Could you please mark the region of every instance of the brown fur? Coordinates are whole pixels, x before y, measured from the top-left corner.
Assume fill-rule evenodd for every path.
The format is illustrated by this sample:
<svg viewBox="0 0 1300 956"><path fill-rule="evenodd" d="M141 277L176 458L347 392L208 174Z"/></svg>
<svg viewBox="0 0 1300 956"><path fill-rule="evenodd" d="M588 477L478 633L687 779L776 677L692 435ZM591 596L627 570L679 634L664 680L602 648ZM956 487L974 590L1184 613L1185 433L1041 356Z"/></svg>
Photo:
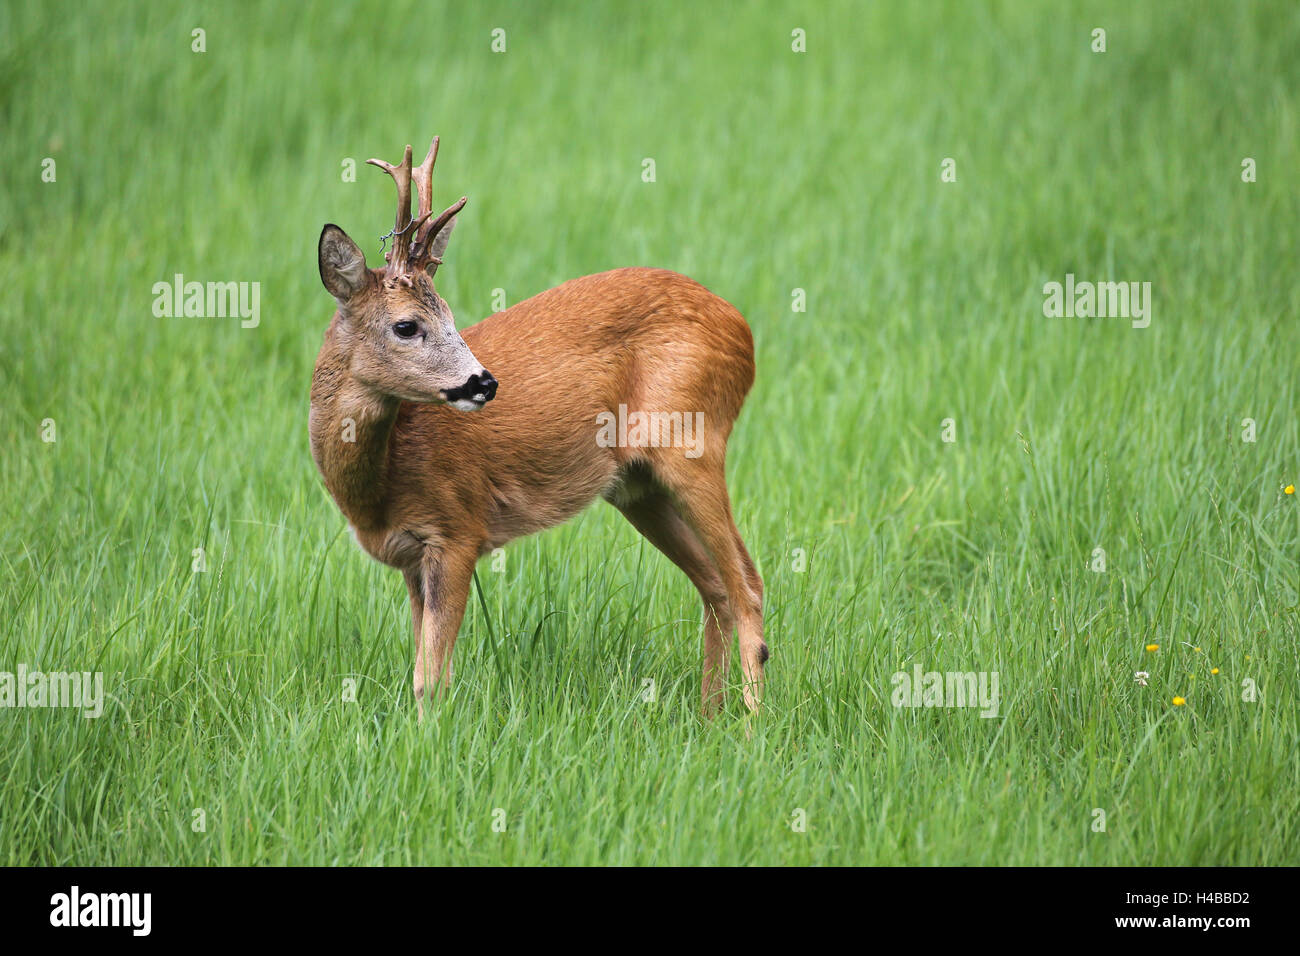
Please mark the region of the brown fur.
<svg viewBox="0 0 1300 956"><path fill-rule="evenodd" d="M720 707L734 624L739 623L745 700L753 710L759 706L767 648L762 639L762 583L732 520L724 472L726 441L755 375L751 330L736 308L687 277L663 269L621 269L569 281L464 329L463 344L500 383L496 397L477 411L460 411L436 400L410 401L411 371L397 368L382 333L390 322L415 311L438 318L446 307L424 273L406 285L385 282L382 270L339 278L334 266L349 250L328 249L322 237L322 278L341 301L320 353L311 389L311 444L326 486L369 555L403 572L409 589L416 642L416 699L451 680L451 655L477 558L508 541L562 523L602 495L693 580L705 604L705 669L701 692L706 715ZM597 445L597 415L622 405L630 410L704 412L701 457L686 458L681 448L607 448ZM355 442L341 441L345 418L355 422Z"/></svg>

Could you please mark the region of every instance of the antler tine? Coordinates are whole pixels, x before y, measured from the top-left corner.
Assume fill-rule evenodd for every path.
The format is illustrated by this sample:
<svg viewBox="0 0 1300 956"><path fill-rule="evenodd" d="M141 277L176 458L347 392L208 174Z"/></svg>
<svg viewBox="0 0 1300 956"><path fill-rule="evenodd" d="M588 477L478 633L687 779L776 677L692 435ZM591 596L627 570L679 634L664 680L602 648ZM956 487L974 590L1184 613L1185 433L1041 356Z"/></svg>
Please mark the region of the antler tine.
<svg viewBox="0 0 1300 956"><path fill-rule="evenodd" d="M467 197L463 196L446 209L424 230L423 239L431 243L454 216L460 212L467 202ZM422 247L422 251L426 250L431 247L427 245Z"/></svg>
<svg viewBox="0 0 1300 956"><path fill-rule="evenodd" d="M462 198L441 213L437 218L420 229L411 251L412 270L423 269L430 265L442 265L441 258L432 254L434 246L438 236L457 213L463 208L467 201L467 196Z"/></svg>
<svg viewBox="0 0 1300 956"><path fill-rule="evenodd" d="M432 173L437 158L441 137L434 136L424 161L414 173L418 192L419 220L413 232L415 236L411 250L414 270L427 265L430 240L436 235L426 223L428 218L432 213Z"/></svg>
<svg viewBox="0 0 1300 956"><path fill-rule="evenodd" d="M418 203L418 216L424 216L431 212L432 204L432 173L438 152L440 140L439 136L434 136L424 161L413 172L413 177L417 187Z"/></svg>
<svg viewBox="0 0 1300 956"><path fill-rule="evenodd" d="M408 144L405 149L403 161L398 167L379 159L372 158L366 161L384 170L393 178L397 188L398 198L392 249L386 257L388 262L388 273L392 278L406 274L408 253L410 248L412 219L410 206L412 173L412 147Z"/></svg>

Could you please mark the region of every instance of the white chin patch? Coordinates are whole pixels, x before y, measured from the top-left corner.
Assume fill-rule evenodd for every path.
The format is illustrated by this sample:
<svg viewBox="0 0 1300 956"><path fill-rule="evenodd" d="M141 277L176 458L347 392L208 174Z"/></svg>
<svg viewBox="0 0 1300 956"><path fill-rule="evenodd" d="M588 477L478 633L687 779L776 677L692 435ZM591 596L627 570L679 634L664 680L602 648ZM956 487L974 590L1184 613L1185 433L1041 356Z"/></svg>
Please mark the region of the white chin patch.
<svg viewBox="0 0 1300 956"><path fill-rule="evenodd" d="M457 399L450 402L451 407L461 411L476 411L482 409L484 402L476 401L469 399Z"/></svg>

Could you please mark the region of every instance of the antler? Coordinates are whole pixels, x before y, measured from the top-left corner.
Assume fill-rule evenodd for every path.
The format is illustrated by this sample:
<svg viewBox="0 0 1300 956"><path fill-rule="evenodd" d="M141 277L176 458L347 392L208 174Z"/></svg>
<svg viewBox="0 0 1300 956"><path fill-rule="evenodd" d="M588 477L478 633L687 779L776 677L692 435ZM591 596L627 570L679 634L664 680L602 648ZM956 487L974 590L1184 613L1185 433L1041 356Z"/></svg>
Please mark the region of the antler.
<svg viewBox="0 0 1300 956"><path fill-rule="evenodd" d="M401 268L405 265L410 241L409 228L411 224L410 198L412 174L411 162L412 150L408 143L401 164L396 166L379 159L371 158L367 162L384 170L392 177L396 185L398 196L396 218L393 233L393 246L386 256L389 274L395 276L401 274Z"/></svg>
<svg viewBox="0 0 1300 956"><path fill-rule="evenodd" d="M388 277L405 280L409 284L409 276L431 264L440 265L442 260L431 254L438 236L465 204L468 197L463 197L443 211L436 219L429 221L432 213L432 174L441 139L435 135L423 162L412 170L412 148L407 144L402 162L398 167L373 157L366 162L385 170L392 176L397 187L398 201L392 248L386 256ZM418 204L418 215L412 220L410 205L412 179L416 185Z"/></svg>

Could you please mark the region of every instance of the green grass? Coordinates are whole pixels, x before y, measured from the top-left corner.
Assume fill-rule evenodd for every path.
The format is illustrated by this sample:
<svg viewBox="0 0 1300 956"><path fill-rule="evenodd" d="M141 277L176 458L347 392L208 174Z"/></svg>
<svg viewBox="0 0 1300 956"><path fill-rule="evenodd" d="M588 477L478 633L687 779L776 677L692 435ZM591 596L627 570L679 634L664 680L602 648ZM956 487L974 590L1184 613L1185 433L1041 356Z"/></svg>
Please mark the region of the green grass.
<svg viewBox="0 0 1300 956"><path fill-rule="evenodd" d="M1279 864L1300 862L1299 499L1282 491L1300 476L1298 316L1300 13L1292 3L1105 3L1046 12L1029 3L644 5L332 4L318 10L158 5L150 11L61 2L0 8L0 669L103 670L110 701L98 721L64 710L0 710L0 864L477 863ZM767 582L768 710L749 722L736 692L713 725L698 719L699 607L689 582L604 504L562 528L509 546L502 572L484 561L456 651L456 692L432 719L416 723L403 582L355 549L312 464L306 442L307 384L332 303L318 281L314 247L323 221L341 223L378 262L378 237L392 223L391 183L364 164L344 183L343 159L391 158L442 133L437 195L471 197L438 284L463 325L491 313L494 288L513 303L571 277L623 265L660 265L691 275L739 306L755 330L759 377L731 442L730 482L739 524ZM1043 317L1042 284L1065 277L1152 282L1153 324ZM154 318L152 284L180 272L190 279L261 282L261 321ZM999 672L1002 713L891 707L891 674L922 669ZM1241 182L1242 157L1257 160L1258 182ZM807 30L807 53L791 52L791 29ZM494 27L507 30L507 53L490 52ZM1106 53L1089 50L1096 26L1108 29ZM957 160L957 182L940 182L943 158ZM205 28L207 53L190 52L193 28ZM41 182L43 158L57 160L57 182ZM643 158L656 159L657 182L641 182ZM792 289L806 290L807 312L791 312Z"/></svg>

